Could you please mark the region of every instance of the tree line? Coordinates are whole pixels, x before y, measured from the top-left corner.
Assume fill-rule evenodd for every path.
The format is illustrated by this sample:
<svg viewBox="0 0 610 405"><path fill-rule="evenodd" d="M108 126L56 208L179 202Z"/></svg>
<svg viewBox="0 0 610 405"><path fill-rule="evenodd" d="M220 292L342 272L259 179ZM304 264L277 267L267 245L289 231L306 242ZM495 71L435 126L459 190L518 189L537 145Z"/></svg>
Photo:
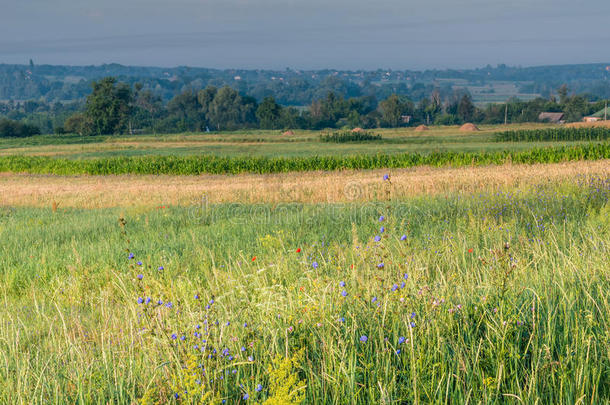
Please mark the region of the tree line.
<svg viewBox="0 0 610 405"><path fill-rule="evenodd" d="M567 121L579 121L586 115L604 108L604 102L590 103L583 95L571 95L566 85L559 88L556 96L525 101L513 99L504 104L490 104L483 108L476 107L466 89L455 89L450 92L435 89L416 103L404 95L392 94L379 101L374 96L344 97L331 91L304 108L280 105L271 94L260 101L227 86L220 87L210 86L200 90L186 89L165 103L159 95L137 83L133 85L119 81L115 76L92 82L92 91L83 103L54 103L51 107L43 102L30 101L18 106L7 104L0 105L0 114L19 122L38 128L38 132L73 133L85 135L131 134L140 132L157 133L219 131L245 129L272 129L277 130L298 129L399 127L424 124L429 125L452 125L467 122L488 124L528 122L536 121L540 112L564 112ZM35 117L45 125L36 125ZM0 136L14 136L7 133L0 132Z"/></svg>

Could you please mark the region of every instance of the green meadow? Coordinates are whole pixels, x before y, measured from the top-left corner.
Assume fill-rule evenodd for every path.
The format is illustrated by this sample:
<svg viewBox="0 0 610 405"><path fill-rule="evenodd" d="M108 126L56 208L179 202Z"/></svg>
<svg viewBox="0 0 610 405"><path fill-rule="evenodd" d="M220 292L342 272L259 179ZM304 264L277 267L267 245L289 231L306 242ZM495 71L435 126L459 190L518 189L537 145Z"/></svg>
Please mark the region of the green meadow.
<svg viewBox="0 0 610 405"><path fill-rule="evenodd" d="M54 208L0 207L0 402L5 403L296 403L371 404L478 403L601 404L610 402L610 185L608 178L580 178L573 181L470 194L451 194L355 204L233 204L91 210ZM390 192L393 180L378 179Z"/></svg>

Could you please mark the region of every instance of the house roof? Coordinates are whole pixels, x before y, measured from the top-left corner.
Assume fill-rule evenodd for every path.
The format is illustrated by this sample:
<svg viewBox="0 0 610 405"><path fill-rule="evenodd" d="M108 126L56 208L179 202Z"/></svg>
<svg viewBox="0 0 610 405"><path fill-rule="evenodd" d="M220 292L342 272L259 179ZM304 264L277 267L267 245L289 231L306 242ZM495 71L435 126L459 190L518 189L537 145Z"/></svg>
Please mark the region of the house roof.
<svg viewBox="0 0 610 405"><path fill-rule="evenodd" d="M538 120L543 121L543 120L547 120L551 122L558 122L562 120L564 116L564 114L560 112L541 112L538 117Z"/></svg>

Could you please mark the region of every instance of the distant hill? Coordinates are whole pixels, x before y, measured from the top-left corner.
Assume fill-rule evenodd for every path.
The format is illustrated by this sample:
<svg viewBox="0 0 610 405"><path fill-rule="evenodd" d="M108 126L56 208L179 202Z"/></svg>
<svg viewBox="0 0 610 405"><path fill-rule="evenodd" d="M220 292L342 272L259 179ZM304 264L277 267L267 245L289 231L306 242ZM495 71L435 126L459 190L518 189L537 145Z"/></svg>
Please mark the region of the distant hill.
<svg viewBox="0 0 610 405"><path fill-rule="evenodd" d="M587 64L529 67L513 67L502 65L466 70L452 70L400 71L379 69L375 71L351 71L331 70L304 71L288 69L280 71L264 70L224 70L188 67L169 68L124 66L117 64L106 64L99 66L68 66L32 65L16 65L0 64L0 101L12 100L19 101L44 99L48 102L80 100L90 93L90 82L106 76L116 76L122 81L141 84L166 100L187 89L199 90L209 85L219 86L228 85L259 100L271 95L284 105L306 105L332 91L345 97L371 96L382 99L393 93L405 95L415 101L428 96L435 89L463 88L470 92L477 103L501 102L511 97L529 99L539 96L546 97L563 84L567 84L571 92L588 94L590 99L610 98L610 64Z"/></svg>

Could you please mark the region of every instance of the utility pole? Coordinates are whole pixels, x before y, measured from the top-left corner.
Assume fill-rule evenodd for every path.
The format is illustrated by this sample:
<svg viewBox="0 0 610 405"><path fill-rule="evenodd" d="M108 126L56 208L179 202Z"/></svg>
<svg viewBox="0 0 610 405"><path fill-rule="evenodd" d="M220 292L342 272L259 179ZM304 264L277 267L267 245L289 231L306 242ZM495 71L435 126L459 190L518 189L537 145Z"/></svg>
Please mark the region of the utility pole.
<svg viewBox="0 0 610 405"><path fill-rule="evenodd" d="M504 125L507 125L507 116L508 102L506 102L505 105L505 114Z"/></svg>

